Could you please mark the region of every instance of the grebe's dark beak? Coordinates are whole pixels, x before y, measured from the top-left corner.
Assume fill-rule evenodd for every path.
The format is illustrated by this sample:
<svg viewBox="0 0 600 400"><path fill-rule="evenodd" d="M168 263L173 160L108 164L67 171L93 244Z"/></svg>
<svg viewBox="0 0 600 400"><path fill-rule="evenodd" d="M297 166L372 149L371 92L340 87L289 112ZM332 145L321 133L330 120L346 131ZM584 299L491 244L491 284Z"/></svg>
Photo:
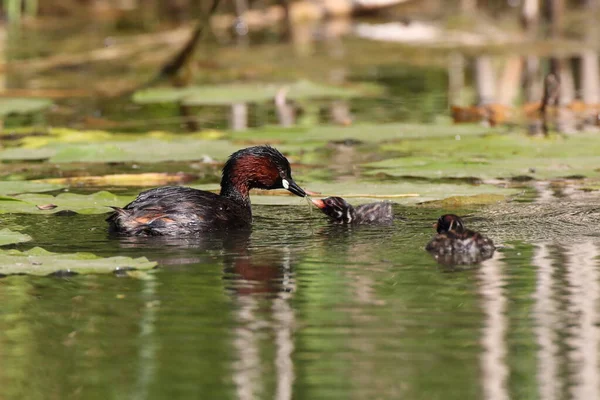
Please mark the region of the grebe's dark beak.
<svg viewBox="0 0 600 400"><path fill-rule="evenodd" d="M288 179L290 180L284 180L283 183L284 188L288 190L292 193L298 196L302 197L306 197L307 195L304 190L293 181L294 180Z"/></svg>
<svg viewBox="0 0 600 400"><path fill-rule="evenodd" d="M312 203L320 209L322 209L326 207L326 205L324 201L320 199L313 199L311 198Z"/></svg>

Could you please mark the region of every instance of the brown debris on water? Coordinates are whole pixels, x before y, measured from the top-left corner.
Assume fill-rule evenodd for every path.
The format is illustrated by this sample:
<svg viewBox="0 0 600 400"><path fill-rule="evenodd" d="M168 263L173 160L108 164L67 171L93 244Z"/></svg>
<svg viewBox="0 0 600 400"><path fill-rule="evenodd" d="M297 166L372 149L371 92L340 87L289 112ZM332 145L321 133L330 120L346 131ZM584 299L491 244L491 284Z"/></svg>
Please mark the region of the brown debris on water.
<svg viewBox="0 0 600 400"><path fill-rule="evenodd" d="M41 205L36 205L36 207L40 210L51 210L57 208L58 206L54 204L45 204Z"/></svg>

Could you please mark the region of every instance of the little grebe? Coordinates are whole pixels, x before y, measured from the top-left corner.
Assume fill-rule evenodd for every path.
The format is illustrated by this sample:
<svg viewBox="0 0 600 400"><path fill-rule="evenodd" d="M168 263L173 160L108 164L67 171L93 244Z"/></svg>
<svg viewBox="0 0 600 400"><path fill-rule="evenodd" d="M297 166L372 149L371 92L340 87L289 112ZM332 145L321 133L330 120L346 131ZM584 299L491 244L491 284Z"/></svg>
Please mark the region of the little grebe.
<svg viewBox="0 0 600 400"><path fill-rule="evenodd" d="M146 236L191 234L209 231L246 228L250 226L252 219L249 191L253 188L268 189L284 188L298 196L305 197L306 193L293 181L289 161L277 150L269 146L256 146L240 150L231 155L223 168L220 194L186 187L170 186L155 188L140 193L136 199L123 208L114 207L115 212L107 218L111 231L131 235L142 235Z"/></svg>
<svg viewBox="0 0 600 400"><path fill-rule="evenodd" d="M427 244L425 249L441 261L447 261L447 263L464 264L468 264L480 262L491 257L494 252L496 247L491 239L477 232L466 229L461 218L453 214L447 214L440 217L435 225L438 234Z"/></svg>
<svg viewBox="0 0 600 400"><path fill-rule="evenodd" d="M329 197L324 199L311 199L314 205L321 209L331 220L333 223L342 224L379 224L392 223L393 219L392 202L380 202L361 205L355 208L340 197Z"/></svg>

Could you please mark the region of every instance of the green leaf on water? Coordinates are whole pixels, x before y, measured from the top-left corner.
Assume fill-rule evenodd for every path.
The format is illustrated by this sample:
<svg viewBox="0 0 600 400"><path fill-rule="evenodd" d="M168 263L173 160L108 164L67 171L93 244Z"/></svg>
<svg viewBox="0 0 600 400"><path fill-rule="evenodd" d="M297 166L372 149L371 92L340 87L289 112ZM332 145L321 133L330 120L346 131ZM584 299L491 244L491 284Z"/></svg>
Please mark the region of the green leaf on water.
<svg viewBox="0 0 600 400"><path fill-rule="evenodd" d="M432 138L425 136L418 140L403 141L383 144L381 150L394 151L411 156L417 156L450 159L459 160L464 159L503 160L521 158L529 159L536 158L566 158L576 156L597 156L600 152L600 144L597 133L580 133L566 137L560 136L538 137L521 134L497 134L492 133L484 136L460 135L458 141L456 137ZM433 132L438 132L439 127L433 126L429 129ZM460 128L464 125L455 125L455 128Z"/></svg>
<svg viewBox="0 0 600 400"><path fill-rule="evenodd" d="M354 182L314 183L306 185L305 189L323 193L315 197L338 196L342 197L350 195L347 199L352 205L384 200L388 200L404 204L413 204L427 201L444 199L455 196L490 195L497 195L505 198L519 192L518 190L505 188L492 185L476 185L456 183L445 183L432 185L428 182L403 182L385 183L352 181ZM400 197L395 196L405 194L418 194L418 196ZM390 195L389 199L384 197Z"/></svg>
<svg viewBox="0 0 600 400"><path fill-rule="evenodd" d="M325 98L347 98L358 97L373 93L377 93L382 90L373 86L358 86L354 88L340 87L315 83L308 81L302 80L294 83L242 83L215 85L194 86L179 88L160 88L146 89L135 93L133 97L134 102L143 104L152 103L180 103L191 106L198 105L228 105L236 103L252 103L272 101L279 91L284 90L286 98L297 100Z"/></svg>
<svg viewBox="0 0 600 400"><path fill-rule="evenodd" d="M435 179L452 178L474 178L485 179L528 177L535 179L543 179L560 178L580 175L590 177L600 175L600 171L589 168L598 163L598 156L587 156L585 157L544 158L532 158L518 157L506 159L457 159L450 157L445 158L419 157L406 157L390 159L362 165L366 175L384 174L389 176L402 177L419 177Z"/></svg>
<svg viewBox="0 0 600 400"><path fill-rule="evenodd" d="M85 195L69 193L62 193L56 196L41 194L25 194L7 198L0 198L0 213L50 214L67 210L76 212L82 214L100 214L110 212L111 210L110 206L122 207L132 200L133 196L118 196L106 191L102 191L89 195ZM47 210L42 210L37 207L51 204L57 207Z"/></svg>
<svg viewBox="0 0 600 400"><path fill-rule="evenodd" d="M398 153L406 156L387 159L362 165L364 172L368 175L382 174L398 177L420 177L433 179L456 178L474 178L485 179L527 177L534 179L548 179L561 178L579 175L589 177L600 176L597 155L600 151L600 143L597 139L597 134L582 133L568 137L554 136L542 138L518 134L505 135L493 134L482 136L470 136L462 135L460 140L451 137L432 139L426 137L421 140L409 140L385 143L381 145L381 150L390 154Z"/></svg>
<svg viewBox="0 0 600 400"><path fill-rule="evenodd" d="M32 98L0 98L0 117L5 117L11 114L26 114L38 112L44 110L52 105L52 100L48 99Z"/></svg>
<svg viewBox="0 0 600 400"><path fill-rule="evenodd" d="M50 158L50 162L59 163L84 162L131 162L150 163L172 161L200 160L204 158L223 160L239 148L225 140L203 140L183 139L168 141L153 139L143 139L135 141L82 145L72 145L61 148L55 155Z"/></svg>
<svg viewBox="0 0 600 400"><path fill-rule="evenodd" d="M124 257L120 256L116 257L102 258L90 253L61 254L49 252L39 247L36 247L30 250L22 252L17 250L6 250L0 251L0 274L6 275L19 274L39 275L44 276L59 271L67 271L81 274L92 273L110 273L119 269L132 269L145 270L150 269L156 266L156 262L150 261L144 257L134 259L129 257Z"/></svg>
<svg viewBox="0 0 600 400"><path fill-rule="evenodd" d="M11 244L20 243L26 242L31 240L32 238L28 235L17 232L12 231L5 228L0 230L0 246Z"/></svg>
<svg viewBox="0 0 600 400"><path fill-rule="evenodd" d="M188 138L170 140L150 139L143 139L132 141L118 141L98 143L77 143L61 144L57 143L37 149L21 148L7 149L0 152L0 160L27 160L48 159L53 163L66 163L85 162L89 163L128 162L153 163L171 161L187 161L207 159L224 160L240 147L224 140L200 140Z"/></svg>
<svg viewBox="0 0 600 400"><path fill-rule="evenodd" d="M427 207L440 208L456 208L497 203L506 200L506 196L489 192L488 194L480 194L469 196L453 196L445 199L429 201L419 204Z"/></svg>
<svg viewBox="0 0 600 400"><path fill-rule="evenodd" d="M435 200L440 200L455 196L492 195L505 199L509 196L517 194L519 190L487 185L454 184L448 183L431 185L433 184L425 182L412 182L382 183L354 181L350 182L337 182L333 183L315 182L301 185L304 189L321 193L312 197L319 198L334 196L344 197L350 204L361 204L387 200L403 204L413 204ZM251 202L255 205L304 205L307 201L284 190L266 191L258 190L251 193ZM218 191L218 185L192 185L192 187L204 190Z"/></svg>
<svg viewBox="0 0 600 400"><path fill-rule="evenodd" d="M479 136L495 132L492 128L488 128L477 125L448 125L430 126L421 124L401 123L391 123L387 124L358 124L346 127L340 126L318 126L303 130L295 128L289 129L270 127L249 130L232 133L233 138L254 141L268 141L281 142L288 144L313 142L320 143L331 141L345 141L349 139L371 143L412 139L418 140L429 138L437 140L444 138L454 140L458 137Z"/></svg>
<svg viewBox="0 0 600 400"><path fill-rule="evenodd" d="M65 187L64 185L30 181L0 181L0 196L8 195L12 195L24 193L35 193L53 191L62 189Z"/></svg>
<svg viewBox="0 0 600 400"><path fill-rule="evenodd" d="M0 151L0 161L30 160L45 160L51 157L56 153L56 149L47 147L43 148L38 148L34 149L19 147L17 148L8 148Z"/></svg>
<svg viewBox="0 0 600 400"><path fill-rule="evenodd" d="M119 142L146 139L155 139L168 141L182 138L182 134L165 131L150 131L143 133L126 133L112 132L100 130L81 130L66 128L50 127L41 132L37 129L29 128L11 128L9 132L18 136L12 138L11 143L25 147L38 149L49 145L64 144L85 144L109 142ZM186 133L185 138L189 139L208 140L220 139L226 136L224 132L213 130L206 130L200 132Z"/></svg>

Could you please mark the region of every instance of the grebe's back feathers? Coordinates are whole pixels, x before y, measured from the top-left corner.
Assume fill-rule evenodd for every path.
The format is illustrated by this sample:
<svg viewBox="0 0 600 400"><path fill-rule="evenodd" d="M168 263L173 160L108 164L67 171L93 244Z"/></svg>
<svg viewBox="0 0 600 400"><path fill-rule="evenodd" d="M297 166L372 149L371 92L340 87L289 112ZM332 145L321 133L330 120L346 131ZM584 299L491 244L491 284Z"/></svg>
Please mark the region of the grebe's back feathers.
<svg viewBox="0 0 600 400"><path fill-rule="evenodd" d="M210 231L242 228L251 224L251 213L249 209L231 200L218 195L214 193L186 187L166 186L142 192L136 199L123 208L118 208L108 219L111 231L124 233L132 235L154 235L187 234Z"/></svg>

